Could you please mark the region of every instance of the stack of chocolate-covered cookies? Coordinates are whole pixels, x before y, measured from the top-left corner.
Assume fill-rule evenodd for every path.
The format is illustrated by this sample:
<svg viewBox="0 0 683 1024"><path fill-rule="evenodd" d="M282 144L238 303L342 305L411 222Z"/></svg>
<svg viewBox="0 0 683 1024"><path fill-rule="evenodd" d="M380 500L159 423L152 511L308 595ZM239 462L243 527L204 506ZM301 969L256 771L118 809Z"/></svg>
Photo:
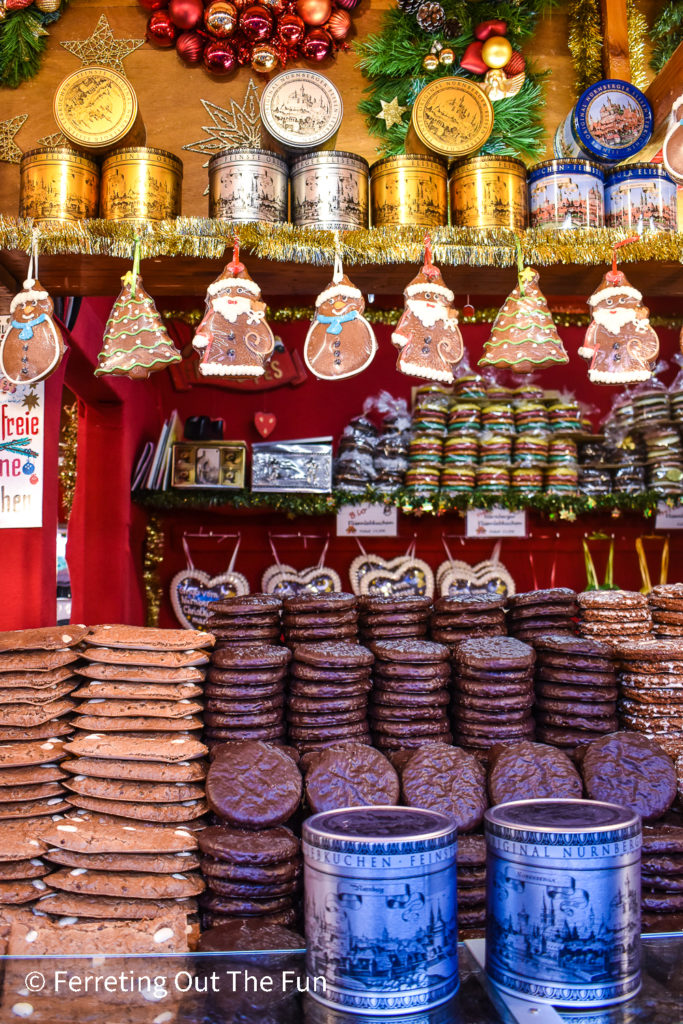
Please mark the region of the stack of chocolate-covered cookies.
<svg viewBox="0 0 683 1024"><path fill-rule="evenodd" d="M355 642L358 637L358 619L357 600L354 594L347 593L332 593L318 595L304 594L284 598L283 628L285 643L291 647L304 643L331 641Z"/></svg>
<svg viewBox="0 0 683 1024"><path fill-rule="evenodd" d="M397 596L362 596L359 600L361 642L368 644L375 640L388 640L394 638L422 638L427 636L431 606L431 601L428 597L395 595Z"/></svg>
<svg viewBox="0 0 683 1024"><path fill-rule="evenodd" d="M533 648L511 637L479 637L460 642L455 652L452 713L456 744L481 756L496 743L522 739L533 739L535 724L532 716L533 700L533 669L535 657Z"/></svg>
<svg viewBox="0 0 683 1024"><path fill-rule="evenodd" d="M280 598L264 594L253 594L219 600L212 604L211 613L207 621L207 629L215 636L215 650L235 645L250 644L276 644L280 642L281 630L280 616L282 605Z"/></svg>
<svg viewBox="0 0 683 1024"><path fill-rule="evenodd" d="M343 740L370 743L370 734L368 724L368 696L373 655L364 647L355 642L336 641L322 641L298 645L294 648L287 702L287 725L289 741L302 754Z"/></svg>
<svg viewBox="0 0 683 1024"><path fill-rule="evenodd" d="M205 767L201 760L208 751L200 740L203 725L201 693L205 664L208 660L205 650L213 644L213 636L198 631L155 629L115 625L94 627L81 653L87 664L78 669L81 676L80 700L73 719L77 731L64 748L73 757L63 765L71 777L64 783L70 792L67 799L72 806L95 814L161 824L188 823L200 818L206 811L203 790Z"/></svg>
<svg viewBox="0 0 683 1024"><path fill-rule="evenodd" d="M657 823L642 826L641 881L644 898L642 917L642 932L670 932L683 930L683 827L675 824Z"/></svg>
<svg viewBox="0 0 683 1024"><path fill-rule="evenodd" d="M404 638L372 642L370 648L376 659L373 674L373 685L370 717L374 746L387 751L418 747L425 743L452 742L452 737L448 715L449 689L451 671L448 647L428 640Z"/></svg>
<svg viewBox="0 0 683 1024"><path fill-rule="evenodd" d="M206 709L204 714L206 743L211 748L216 744L254 740L282 742L285 736L285 695L287 668L292 654L287 647L253 642L246 642L240 645L231 645L213 651L205 689Z"/></svg>
<svg viewBox="0 0 683 1024"><path fill-rule="evenodd" d="M659 637L667 638L683 637L683 583L674 583L654 586L648 595L649 606L652 617L654 634Z"/></svg>
<svg viewBox="0 0 683 1024"><path fill-rule="evenodd" d="M535 712L538 740L563 748L570 749L613 731L618 727L617 714L617 677L613 646L592 638L550 633L535 637L534 646L536 651Z"/></svg>
<svg viewBox="0 0 683 1024"><path fill-rule="evenodd" d="M683 639L649 637L620 642L616 646L619 673L620 693L619 711L622 727L642 733L655 740L674 758L683 753Z"/></svg>
<svg viewBox="0 0 683 1024"><path fill-rule="evenodd" d="M296 918L295 904L300 886L301 864L299 841L284 824L300 809L303 785L301 773L294 757L281 748L257 740L216 747L206 782L207 800L218 824L204 830L197 836L202 854L201 868L209 890L202 899L206 926L215 926L237 917L267 917L272 923L291 924Z"/></svg>
<svg viewBox="0 0 683 1024"><path fill-rule="evenodd" d="M652 620L646 596L638 592L619 590L584 591L577 598L580 610L578 630L581 635L609 642L646 636L652 633Z"/></svg>
<svg viewBox="0 0 683 1024"><path fill-rule="evenodd" d="M559 587L514 595L508 599L507 621L509 634L525 642L533 644L535 637L546 632L575 634L575 620L578 614L577 594L572 589Z"/></svg>
<svg viewBox="0 0 683 1024"><path fill-rule="evenodd" d="M458 837L456 862L457 898L457 913L459 937L461 941L470 938L483 937L485 933L486 911L486 841L482 834L470 834Z"/></svg>
<svg viewBox="0 0 683 1024"><path fill-rule="evenodd" d="M495 594L467 592L439 598L435 601L430 621L430 635L434 641L446 644L452 648L465 639L478 636L505 636L506 630L504 609L505 597Z"/></svg>

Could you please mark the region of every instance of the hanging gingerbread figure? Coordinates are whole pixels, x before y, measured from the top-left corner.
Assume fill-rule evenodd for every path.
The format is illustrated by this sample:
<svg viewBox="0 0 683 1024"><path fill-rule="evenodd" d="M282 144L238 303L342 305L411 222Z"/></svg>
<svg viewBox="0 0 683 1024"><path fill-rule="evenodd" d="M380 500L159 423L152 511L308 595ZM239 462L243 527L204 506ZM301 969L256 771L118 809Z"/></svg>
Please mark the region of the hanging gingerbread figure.
<svg viewBox="0 0 683 1024"><path fill-rule="evenodd" d="M9 329L0 347L0 371L12 384L31 384L46 378L58 367L65 353L65 348L61 331L53 319L54 307L51 298L38 280L37 255L37 243L34 239L27 278L24 282L22 290L12 300L10 306L10 324Z"/></svg>
<svg viewBox="0 0 683 1024"><path fill-rule="evenodd" d="M428 235L425 239L425 262L420 272L404 289L405 305L404 311L392 336L392 342L400 350L397 362L397 369L405 374L429 380L452 383L454 379L453 368L461 361L464 351L462 338L458 325L458 311L452 308L454 293L444 285L440 269L433 264L430 239Z"/></svg>
<svg viewBox="0 0 683 1024"><path fill-rule="evenodd" d="M239 260L239 241L235 237L233 258L220 275L207 289L206 311L192 342L194 349L201 354L200 373L207 376L262 376L265 372L265 365L274 350L275 343L273 333L265 318L266 304L262 301L260 288L251 278L245 267Z"/></svg>
<svg viewBox="0 0 683 1024"><path fill-rule="evenodd" d="M615 244L611 270L605 274L599 287L587 301L591 309L592 319L578 354L590 362L588 376L593 383L619 385L649 380L652 375L659 351L659 339L649 322L649 309L642 304L642 294L630 284L622 271L616 266L616 249L620 246L640 239L636 236Z"/></svg>
<svg viewBox="0 0 683 1024"><path fill-rule="evenodd" d="M332 283L316 298L316 312L307 335L304 348L304 359L309 370L319 378L327 380L344 379L360 373L370 365L377 351L377 343L371 325L363 316L365 304L361 291L355 287L343 272L338 251L335 255L335 262Z"/></svg>

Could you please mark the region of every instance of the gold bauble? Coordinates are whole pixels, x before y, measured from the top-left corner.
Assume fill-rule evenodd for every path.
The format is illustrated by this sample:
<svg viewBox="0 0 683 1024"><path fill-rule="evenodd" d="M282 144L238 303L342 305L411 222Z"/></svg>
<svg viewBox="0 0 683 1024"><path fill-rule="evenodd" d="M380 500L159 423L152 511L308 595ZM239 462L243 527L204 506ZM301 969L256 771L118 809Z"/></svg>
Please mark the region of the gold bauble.
<svg viewBox="0 0 683 1024"><path fill-rule="evenodd" d="M251 58L251 66L254 71L265 74L269 73L275 69L280 63L280 57L275 47L268 43L262 42L254 45Z"/></svg>
<svg viewBox="0 0 683 1024"><path fill-rule="evenodd" d="M7 16L7 12L4 3L0 0L0 23L4 21Z"/></svg>
<svg viewBox="0 0 683 1024"><path fill-rule="evenodd" d="M449 47L444 47L439 54L439 63L444 66L448 67L453 65L455 61L455 53L453 49Z"/></svg>
<svg viewBox="0 0 683 1024"><path fill-rule="evenodd" d="M237 7L228 0L214 0L204 9L204 22L208 31L216 38L227 38L234 34L238 23L238 14Z"/></svg>
<svg viewBox="0 0 683 1024"><path fill-rule="evenodd" d="M482 59L489 68L498 69L503 68L510 61L513 51L510 43L504 36L492 36L483 43L481 54Z"/></svg>
<svg viewBox="0 0 683 1024"><path fill-rule="evenodd" d="M324 25L330 18L332 11L332 7L331 0L297 0L296 7L296 13L301 17L305 24L312 27L316 27Z"/></svg>
<svg viewBox="0 0 683 1024"><path fill-rule="evenodd" d="M60 9L61 4L61 0L34 0L34 6L43 13L54 13Z"/></svg>
<svg viewBox="0 0 683 1024"><path fill-rule="evenodd" d="M422 66L425 71L431 72L437 69L439 65L439 59L437 55L429 52L423 59Z"/></svg>

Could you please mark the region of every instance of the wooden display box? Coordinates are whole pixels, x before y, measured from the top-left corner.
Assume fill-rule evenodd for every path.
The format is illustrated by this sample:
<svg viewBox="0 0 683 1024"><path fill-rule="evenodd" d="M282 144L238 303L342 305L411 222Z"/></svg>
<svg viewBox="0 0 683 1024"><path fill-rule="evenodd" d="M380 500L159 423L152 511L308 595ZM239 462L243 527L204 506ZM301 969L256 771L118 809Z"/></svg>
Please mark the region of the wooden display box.
<svg viewBox="0 0 683 1024"><path fill-rule="evenodd" d="M223 441L221 442L184 442L173 445L172 462L172 488L240 490L245 487L246 457L246 443L239 441Z"/></svg>

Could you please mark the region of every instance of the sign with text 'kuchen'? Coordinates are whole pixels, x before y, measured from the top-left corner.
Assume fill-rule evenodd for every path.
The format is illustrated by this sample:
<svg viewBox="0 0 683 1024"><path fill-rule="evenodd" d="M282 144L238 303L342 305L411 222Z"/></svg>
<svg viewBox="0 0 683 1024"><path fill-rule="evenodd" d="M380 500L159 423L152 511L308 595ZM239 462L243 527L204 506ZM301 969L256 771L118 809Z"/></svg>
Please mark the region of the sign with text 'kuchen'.
<svg viewBox="0 0 683 1024"><path fill-rule="evenodd" d="M44 382L31 385L14 385L0 377L0 529L42 527L44 430Z"/></svg>

